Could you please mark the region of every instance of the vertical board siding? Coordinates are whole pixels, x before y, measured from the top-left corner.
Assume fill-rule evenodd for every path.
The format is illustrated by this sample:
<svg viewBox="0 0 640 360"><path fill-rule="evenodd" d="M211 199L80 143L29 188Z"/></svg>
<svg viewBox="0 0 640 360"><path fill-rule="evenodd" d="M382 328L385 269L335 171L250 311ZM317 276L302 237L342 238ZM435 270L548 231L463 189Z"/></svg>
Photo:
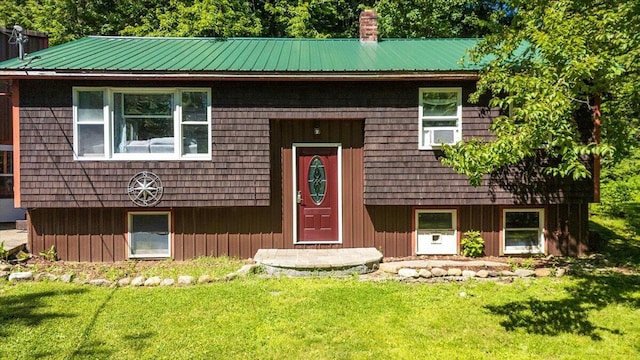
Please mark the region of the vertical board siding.
<svg viewBox="0 0 640 360"><path fill-rule="evenodd" d="M232 211L225 208L182 208L173 210L173 259L182 260L202 256L229 256L243 258L253 257L259 248L287 248L374 247L380 250L385 257L403 257L416 255L411 241L413 232L412 223L414 208L406 206L362 206L364 216L353 221L352 230L344 235L344 243L340 245L310 245L294 246L292 241L284 239L281 219L271 222L272 207L255 207L237 208ZM126 229L127 213L124 209L33 209L28 212L29 228L28 246L31 252L36 254L55 246L61 260L71 261L113 262L127 259ZM545 207L547 238L547 253L557 255L582 255L587 251L588 237L586 222L589 208L585 205L553 205ZM460 235L469 230L479 230L485 242L485 256L502 256L501 221L503 208L499 206L460 206L458 210ZM355 236L362 233L362 237Z"/></svg>

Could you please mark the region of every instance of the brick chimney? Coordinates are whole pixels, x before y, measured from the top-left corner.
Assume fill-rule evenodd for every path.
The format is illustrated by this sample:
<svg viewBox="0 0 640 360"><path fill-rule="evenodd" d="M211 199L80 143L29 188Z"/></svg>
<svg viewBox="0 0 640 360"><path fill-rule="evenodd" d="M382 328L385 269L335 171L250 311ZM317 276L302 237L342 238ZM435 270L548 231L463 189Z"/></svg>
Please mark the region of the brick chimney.
<svg viewBox="0 0 640 360"><path fill-rule="evenodd" d="M360 41L367 43L377 43L378 39L378 30L377 13L372 9L362 11L359 17L359 27Z"/></svg>

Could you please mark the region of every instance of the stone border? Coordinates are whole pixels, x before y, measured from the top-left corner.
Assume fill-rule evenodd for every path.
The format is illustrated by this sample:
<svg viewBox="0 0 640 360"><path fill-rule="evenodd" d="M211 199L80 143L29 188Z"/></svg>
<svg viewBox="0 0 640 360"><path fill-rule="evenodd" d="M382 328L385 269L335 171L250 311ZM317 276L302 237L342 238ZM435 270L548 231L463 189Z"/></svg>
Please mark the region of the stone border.
<svg viewBox="0 0 640 360"><path fill-rule="evenodd" d="M243 266L238 270L228 274L221 278L214 278L209 275L203 275L197 278L187 275L178 276L177 280L172 278L162 278L158 276L154 276L147 278L143 276L132 278L128 277L112 281L103 278L87 280L75 278L73 274L66 274L60 276L44 272L38 273L30 271L20 271L12 272L14 266L6 264L0 264L0 280L6 280L12 283L32 281L58 281L64 283L86 284L95 286L106 287L142 287L173 286L187 286L215 282L230 281L240 277L245 277L250 274L256 273L259 266L258 264L248 264Z"/></svg>
<svg viewBox="0 0 640 360"><path fill-rule="evenodd" d="M538 268L534 270L526 269L518 269L514 271L504 270L481 270L477 271L469 270L463 270L459 268L453 267L446 269L438 267L428 268L420 268L420 269L404 267L397 268L387 268L381 267L381 271L385 272L393 276L397 276L399 280L412 280L463 281L471 279L486 280L496 280L520 278L547 277L553 276L558 277L562 277L567 273L567 268Z"/></svg>

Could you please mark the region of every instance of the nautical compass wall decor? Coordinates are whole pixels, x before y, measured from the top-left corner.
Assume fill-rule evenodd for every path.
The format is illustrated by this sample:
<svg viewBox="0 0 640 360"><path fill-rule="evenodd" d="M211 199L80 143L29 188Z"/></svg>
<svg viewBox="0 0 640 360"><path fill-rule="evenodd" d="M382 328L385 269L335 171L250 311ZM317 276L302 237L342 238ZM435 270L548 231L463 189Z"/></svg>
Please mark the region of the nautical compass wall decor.
<svg viewBox="0 0 640 360"><path fill-rule="evenodd" d="M154 206L160 202L163 194L163 188L161 180L156 174L146 171L138 173L131 178L128 185L128 195L132 202L139 206L146 207Z"/></svg>

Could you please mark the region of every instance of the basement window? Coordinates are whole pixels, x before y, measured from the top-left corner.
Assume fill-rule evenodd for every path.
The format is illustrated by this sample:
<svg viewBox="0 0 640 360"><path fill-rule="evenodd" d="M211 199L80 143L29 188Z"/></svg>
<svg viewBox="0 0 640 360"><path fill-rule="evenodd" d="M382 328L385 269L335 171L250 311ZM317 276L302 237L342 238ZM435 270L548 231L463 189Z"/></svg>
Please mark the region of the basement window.
<svg viewBox="0 0 640 360"><path fill-rule="evenodd" d="M209 89L127 88L74 88L73 110L74 122L74 150L76 160L175 160L179 159L196 160L211 160L211 97Z"/></svg>
<svg viewBox="0 0 640 360"><path fill-rule="evenodd" d="M504 254L544 253L544 209L505 209L503 215L503 228Z"/></svg>
<svg viewBox="0 0 640 360"><path fill-rule="evenodd" d="M169 212L130 212L128 222L129 258L167 258L171 256L171 221Z"/></svg>

